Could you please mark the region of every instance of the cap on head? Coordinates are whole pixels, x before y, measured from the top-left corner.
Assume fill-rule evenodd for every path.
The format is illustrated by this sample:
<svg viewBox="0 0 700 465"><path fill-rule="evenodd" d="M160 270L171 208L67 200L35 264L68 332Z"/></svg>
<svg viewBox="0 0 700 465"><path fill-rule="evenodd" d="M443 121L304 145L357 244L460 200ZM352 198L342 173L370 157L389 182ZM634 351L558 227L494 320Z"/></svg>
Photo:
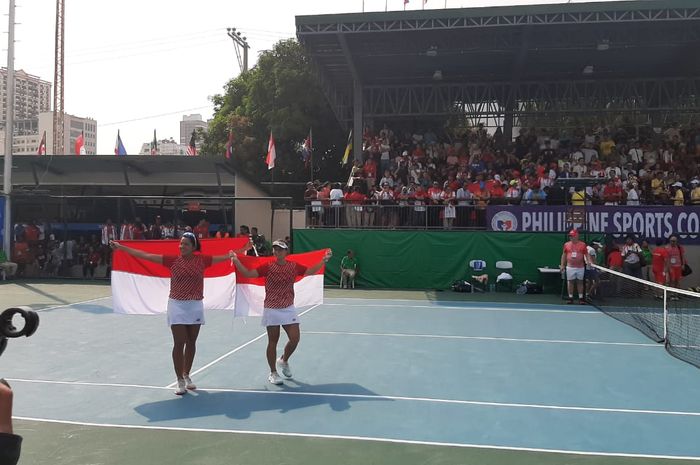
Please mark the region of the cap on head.
<svg viewBox="0 0 700 465"><path fill-rule="evenodd" d="M572 229L569 233L569 236L572 237L578 238L579 236L579 234L577 230L576 229Z"/></svg>
<svg viewBox="0 0 700 465"><path fill-rule="evenodd" d="M272 243L273 248L274 247L276 247L287 250L288 248L288 246L286 242L282 240L277 240Z"/></svg>

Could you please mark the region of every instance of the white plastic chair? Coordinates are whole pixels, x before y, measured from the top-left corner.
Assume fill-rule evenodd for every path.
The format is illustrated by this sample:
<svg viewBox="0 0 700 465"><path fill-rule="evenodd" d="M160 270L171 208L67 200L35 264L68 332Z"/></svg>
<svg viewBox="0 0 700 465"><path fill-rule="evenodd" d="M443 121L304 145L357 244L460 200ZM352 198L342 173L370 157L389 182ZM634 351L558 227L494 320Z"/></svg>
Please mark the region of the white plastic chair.
<svg viewBox="0 0 700 465"><path fill-rule="evenodd" d="M341 268L340 277L340 283L339 287L342 289L345 285L346 288L350 288L354 289L355 287L355 276L349 277Z"/></svg>
<svg viewBox="0 0 700 465"><path fill-rule="evenodd" d="M505 273L511 275L511 279L505 279L497 280L496 285L498 289L499 285L503 286L507 285L512 292L513 288L513 280L512 275L513 267L513 263L509 261L497 261L495 265L498 274Z"/></svg>

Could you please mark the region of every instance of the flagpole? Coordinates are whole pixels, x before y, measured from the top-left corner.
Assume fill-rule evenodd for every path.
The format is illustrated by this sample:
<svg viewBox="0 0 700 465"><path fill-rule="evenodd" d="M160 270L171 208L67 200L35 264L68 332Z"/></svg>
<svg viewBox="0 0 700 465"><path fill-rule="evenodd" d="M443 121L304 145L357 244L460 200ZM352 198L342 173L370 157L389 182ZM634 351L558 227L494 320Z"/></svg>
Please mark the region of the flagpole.
<svg viewBox="0 0 700 465"><path fill-rule="evenodd" d="M309 136L309 146L310 168L310 181L313 182L313 174L314 172L313 167L314 161L313 146L314 148L313 140L312 129L310 129Z"/></svg>

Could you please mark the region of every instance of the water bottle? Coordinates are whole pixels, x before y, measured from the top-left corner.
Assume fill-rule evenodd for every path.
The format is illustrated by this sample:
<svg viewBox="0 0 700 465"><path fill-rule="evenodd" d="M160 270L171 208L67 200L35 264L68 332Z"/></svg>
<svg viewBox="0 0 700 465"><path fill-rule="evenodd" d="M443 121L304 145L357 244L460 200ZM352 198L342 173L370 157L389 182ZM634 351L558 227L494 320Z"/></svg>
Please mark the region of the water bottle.
<svg viewBox="0 0 700 465"><path fill-rule="evenodd" d="M489 287L490 292L495 292L495 284L491 283Z"/></svg>

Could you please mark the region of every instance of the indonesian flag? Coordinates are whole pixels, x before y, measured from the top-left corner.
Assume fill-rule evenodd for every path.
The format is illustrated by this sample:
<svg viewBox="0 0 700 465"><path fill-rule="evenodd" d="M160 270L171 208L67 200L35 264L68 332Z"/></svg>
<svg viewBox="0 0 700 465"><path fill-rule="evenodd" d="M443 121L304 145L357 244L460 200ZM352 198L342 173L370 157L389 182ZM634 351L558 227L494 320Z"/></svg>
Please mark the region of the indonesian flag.
<svg viewBox="0 0 700 465"><path fill-rule="evenodd" d="M166 312L170 285L170 270L164 266L134 257L117 249L113 255L111 279L114 312L118 313L131 314L161 314ZM233 309L235 301L236 277L234 268L228 260L206 268L204 280L204 308L209 309ZM148 241L123 241L124 245L150 253L162 255L179 255L179 240L150 240ZM215 256L227 254L231 250L242 249L250 239L244 238L201 240L202 254Z"/></svg>
<svg viewBox="0 0 700 465"><path fill-rule="evenodd" d="M125 314L162 314L166 312L170 283L170 270L164 266L134 257L120 250L114 251L111 278L114 312ZM227 260L206 269L204 277L204 309L229 310L235 309L234 316L261 316L265 297L265 278L248 279L236 274L233 265ZM295 286L295 305L299 308L323 303L323 269L316 274L311 276L298 277ZM249 241L248 237L225 239L202 239L202 254L215 256L227 254L231 250L240 250ZM148 241L120 241L129 247L160 255L179 255L178 240L150 240ZM308 268L320 262L325 254L325 250L296 255L289 255L286 259L301 264ZM264 263L275 259L271 257L252 257L239 255L239 259L250 269L256 269Z"/></svg>
<svg viewBox="0 0 700 465"><path fill-rule="evenodd" d="M268 167L268 170L272 170L275 166L276 152L275 146L275 142L271 131L269 142L268 145L268 150L266 158L266 163Z"/></svg>
<svg viewBox="0 0 700 465"><path fill-rule="evenodd" d="M85 155L86 151L84 145L84 132L80 132L82 133L76 138L75 143L75 155Z"/></svg>
<svg viewBox="0 0 700 465"><path fill-rule="evenodd" d="M41 156L46 155L46 131L44 131L44 132L41 139L37 153L37 155Z"/></svg>
<svg viewBox="0 0 700 465"><path fill-rule="evenodd" d="M247 278L241 275L237 275L237 280L235 302L235 316L239 317L254 316L262 316L265 293L265 278ZM324 266L316 274L308 276L298 276L294 285L295 299L293 305L297 308L323 304ZM326 250L322 250L300 254L287 255L287 260L309 268L321 262L325 256ZM239 260L247 269L255 269L264 264L275 260L275 257L261 257L239 256Z"/></svg>

